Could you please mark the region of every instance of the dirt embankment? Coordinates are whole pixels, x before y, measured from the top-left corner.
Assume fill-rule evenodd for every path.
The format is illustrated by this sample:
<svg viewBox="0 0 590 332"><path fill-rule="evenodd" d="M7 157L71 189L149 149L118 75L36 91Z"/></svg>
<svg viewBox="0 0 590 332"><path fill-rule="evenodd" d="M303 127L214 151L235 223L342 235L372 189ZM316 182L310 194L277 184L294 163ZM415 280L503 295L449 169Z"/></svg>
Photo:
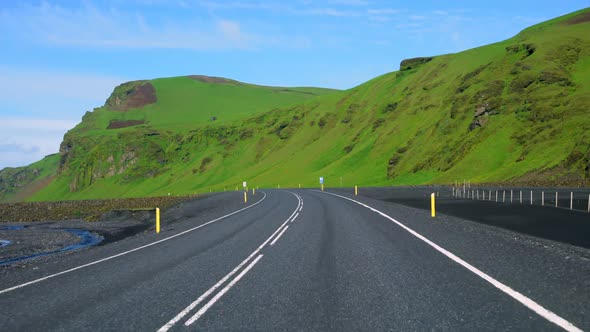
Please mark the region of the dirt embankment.
<svg viewBox="0 0 590 332"><path fill-rule="evenodd" d="M588 22L590 21L590 11L589 11L573 17L563 22L566 25L573 25Z"/></svg>
<svg viewBox="0 0 590 332"><path fill-rule="evenodd" d="M108 126L107 125L107 129L118 129L135 126L140 125L145 123L145 121L143 120L127 120L125 121L111 120Z"/></svg>
<svg viewBox="0 0 590 332"><path fill-rule="evenodd" d="M92 221L98 219L101 215L110 211L119 210L133 210L154 209L157 207L163 208L178 204L193 198L196 196L166 196L164 197L132 198L122 199L96 200L61 201L51 202L30 202L8 203L0 204L0 222L24 222L54 220L85 219Z"/></svg>
<svg viewBox="0 0 590 332"><path fill-rule="evenodd" d="M108 109L116 111L125 111L136 108L140 108L146 105L156 103L157 101L156 91L154 87L151 83L143 81L134 81L125 83L115 88L114 92L112 94L107 100L105 105Z"/></svg>

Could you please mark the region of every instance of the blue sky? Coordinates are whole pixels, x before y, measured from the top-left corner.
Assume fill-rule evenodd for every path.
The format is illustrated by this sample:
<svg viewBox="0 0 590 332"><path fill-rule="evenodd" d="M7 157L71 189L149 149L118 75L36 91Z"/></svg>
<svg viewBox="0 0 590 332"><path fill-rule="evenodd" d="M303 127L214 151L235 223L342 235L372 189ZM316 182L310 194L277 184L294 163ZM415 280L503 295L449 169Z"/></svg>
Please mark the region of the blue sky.
<svg viewBox="0 0 590 332"><path fill-rule="evenodd" d="M589 6L590 1L462 1L298 0L292 1L256 0L142 0L26 1L0 1L0 168L25 165L57 151L64 133L78 123L85 112L102 105L116 84L131 80L194 74L220 76L263 85L298 86L318 86L344 89L350 88L374 77L397 69L404 58L456 52L509 38L530 25Z"/></svg>

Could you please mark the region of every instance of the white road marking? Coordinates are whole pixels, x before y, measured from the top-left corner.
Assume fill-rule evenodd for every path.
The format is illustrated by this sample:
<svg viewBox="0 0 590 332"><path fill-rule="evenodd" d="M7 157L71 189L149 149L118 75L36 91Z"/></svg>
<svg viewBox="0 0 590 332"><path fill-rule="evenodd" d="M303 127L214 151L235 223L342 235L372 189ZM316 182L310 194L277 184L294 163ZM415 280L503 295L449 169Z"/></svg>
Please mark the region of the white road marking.
<svg viewBox="0 0 590 332"><path fill-rule="evenodd" d="M203 301L235 274L266 246L276 234L278 234L281 230L290 220L297 211L301 203L298 197L298 204L296 208L287 220L286 220L255 250L243 261L213 286L173 318L159 329L158 332L166 332L171 328L191 311L194 309ZM292 194L297 197L293 192Z"/></svg>
<svg viewBox="0 0 590 332"><path fill-rule="evenodd" d="M264 256L261 254L254 260L239 274L227 285L218 293L194 315L190 319L186 321L184 325L188 326L192 324L201 317L228 291Z"/></svg>
<svg viewBox="0 0 590 332"><path fill-rule="evenodd" d="M270 244L272 246L274 245L283 234L289 227L290 226L285 226L285 227L277 236Z"/></svg>
<svg viewBox="0 0 590 332"><path fill-rule="evenodd" d="M436 244L420 234L384 213L363 203L347 197L327 192L317 192L333 195L351 201L377 213L395 223L399 226L452 260L464 267L489 283L522 304L542 317L555 324L567 331L576 332L581 332L583 331L568 321L542 306L533 300L505 285L465 261L452 253Z"/></svg>
<svg viewBox="0 0 590 332"><path fill-rule="evenodd" d="M218 221L255 206L262 202L266 197L266 193L263 192L264 195L261 200L251 205L210 221L198 226L168 237L142 246L126 251L95 261L82 265L60 272L37 279L12 287L0 291L0 294L2 294L21 288L58 276L107 261L133 252L167 241L198 229Z"/></svg>
<svg viewBox="0 0 590 332"><path fill-rule="evenodd" d="M299 215L299 213L298 213L292 218L291 222L294 222L295 220Z"/></svg>

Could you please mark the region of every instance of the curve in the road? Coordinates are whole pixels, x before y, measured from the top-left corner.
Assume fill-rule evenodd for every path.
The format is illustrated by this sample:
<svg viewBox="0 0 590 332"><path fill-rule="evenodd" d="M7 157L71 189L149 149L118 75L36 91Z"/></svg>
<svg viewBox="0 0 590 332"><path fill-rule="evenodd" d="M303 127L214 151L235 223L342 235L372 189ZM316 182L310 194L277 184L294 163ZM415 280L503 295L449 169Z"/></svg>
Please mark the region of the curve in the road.
<svg viewBox="0 0 590 332"><path fill-rule="evenodd" d="M289 191L292 194L299 200L297 206L290 216L259 246L245 259L226 275L193 302L181 311L173 318L159 329L158 332L166 332L186 316L224 284L235 274L241 271L238 275L223 288L210 300L205 304L191 317L185 322L184 326L190 326L201 317L232 287L264 256L260 252L270 241L272 246L283 234L288 228L287 224L292 221L297 217L303 206L303 199L298 195ZM250 261L255 257L254 261ZM242 270L244 266L246 267Z"/></svg>
<svg viewBox="0 0 590 332"><path fill-rule="evenodd" d="M447 257L465 268L503 292L522 304L542 317L567 331L574 332L582 332L582 330L570 322L542 306L533 300L514 290L510 287L500 282L457 256L449 251L441 247L427 238L395 219L388 215L370 206L356 200L330 192L318 191L318 192L334 196L353 202L370 210L393 222L403 229L430 246Z"/></svg>

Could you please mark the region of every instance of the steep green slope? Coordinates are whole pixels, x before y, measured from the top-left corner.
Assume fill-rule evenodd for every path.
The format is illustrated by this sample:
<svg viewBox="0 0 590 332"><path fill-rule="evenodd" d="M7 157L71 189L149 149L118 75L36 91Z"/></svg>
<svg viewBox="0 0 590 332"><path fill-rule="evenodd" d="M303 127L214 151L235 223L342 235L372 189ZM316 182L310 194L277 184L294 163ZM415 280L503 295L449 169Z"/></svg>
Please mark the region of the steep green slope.
<svg viewBox="0 0 590 332"><path fill-rule="evenodd" d="M588 9L528 28L509 40L455 54L402 61L400 71L381 76L350 90L317 96L287 107L260 101L261 107L251 107L242 102L255 92L235 93L233 83L216 83L224 88L217 94L206 92L196 97L181 87L158 80L151 81L157 93L157 102L124 112L106 110L126 105L125 96L131 95L130 105L136 103L133 95L116 90L105 108L87 114L81 124L66 135L61 149L60 174L52 184L35 195L32 199L87 198L174 194L233 189L244 180L255 186L316 186L318 176L325 176L328 185L360 185L450 183L457 179L469 179L473 182L516 182L579 185L590 184L590 29ZM145 121L130 127L106 130L113 119ZM299 95L307 90L276 92ZM203 102L204 95L212 98Z"/></svg>

